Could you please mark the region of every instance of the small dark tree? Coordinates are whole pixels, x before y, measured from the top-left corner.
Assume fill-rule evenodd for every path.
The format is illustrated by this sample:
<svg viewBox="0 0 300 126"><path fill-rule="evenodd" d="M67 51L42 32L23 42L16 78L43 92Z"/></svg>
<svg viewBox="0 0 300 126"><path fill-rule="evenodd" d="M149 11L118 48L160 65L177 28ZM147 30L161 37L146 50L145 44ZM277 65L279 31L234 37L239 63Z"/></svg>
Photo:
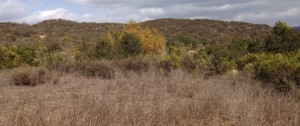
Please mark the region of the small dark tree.
<svg viewBox="0 0 300 126"><path fill-rule="evenodd" d="M300 47L300 33L296 31L283 22L277 22L273 29L272 33L266 37L265 42L265 47L266 51L276 53L284 53L298 50Z"/></svg>
<svg viewBox="0 0 300 126"><path fill-rule="evenodd" d="M113 47L112 43L105 39L100 39L102 40L99 40L96 44L94 52L95 53L94 55L96 59L99 59L104 58L109 59L113 57L114 51L114 45Z"/></svg>
<svg viewBox="0 0 300 126"><path fill-rule="evenodd" d="M120 44L122 51L121 51L123 56L127 57L130 56L136 56L142 53L142 44L140 39L139 38L139 37L132 33L128 33L126 32L122 38Z"/></svg>

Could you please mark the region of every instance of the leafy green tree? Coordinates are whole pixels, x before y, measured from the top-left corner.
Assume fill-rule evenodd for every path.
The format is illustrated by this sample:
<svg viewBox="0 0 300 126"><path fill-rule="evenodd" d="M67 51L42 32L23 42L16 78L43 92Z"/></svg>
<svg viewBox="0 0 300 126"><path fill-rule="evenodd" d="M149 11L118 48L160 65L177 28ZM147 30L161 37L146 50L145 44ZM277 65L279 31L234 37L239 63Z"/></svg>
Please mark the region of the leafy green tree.
<svg viewBox="0 0 300 126"><path fill-rule="evenodd" d="M121 52L124 57L132 56L136 56L142 53L143 50L141 41L139 37L132 33L130 33L126 32L123 36L121 40L120 45L122 51Z"/></svg>
<svg viewBox="0 0 300 126"><path fill-rule="evenodd" d="M109 41L105 39L101 39L101 40L97 42L95 47L94 52L95 54L94 55L96 59L100 59L104 58L109 59L113 58L114 54L114 46Z"/></svg>
<svg viewBox="0 0 300 126"><path fill-rule="evenodd" d="M240 58L246 54L248 53L248 49L250 41L249 39L235 39L227 46L228 52L228 56L231 60L232 59L236 60Z"/></svg>
<svg viewBox="0 0 300 126"><path fill-rule="evenodd" d="M275 26L273 28L273 33L277 35L282 36L286 34L286 32L287 34L290 29L291 31L291 28L288 24L284 22L279 21L277 22L276 22Z"/></svg>
<svg viewBox="0 0 300 126"><path fill-rule="evenodd" d="M297 51L300 47L300 33L296 31L283 22L277 22L273 29L272 33L267 36L265 40L265 47L266 51L274 53L284 53L293 51Z"/></svg>

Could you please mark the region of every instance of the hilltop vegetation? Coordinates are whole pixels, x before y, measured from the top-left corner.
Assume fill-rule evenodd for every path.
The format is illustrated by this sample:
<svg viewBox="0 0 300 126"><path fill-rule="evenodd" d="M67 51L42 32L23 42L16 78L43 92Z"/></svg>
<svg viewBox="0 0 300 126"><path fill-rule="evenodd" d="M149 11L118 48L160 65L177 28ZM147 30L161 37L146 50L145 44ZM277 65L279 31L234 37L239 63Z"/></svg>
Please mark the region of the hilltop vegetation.
<svg viewBox="0 0 300 126"><path fill-rule="evenodd" d="M178 41L182 35L190 36L196 39L201 43L213 41L223 42L227 43L236 37L243 37L259 39L263 37L269 33L272 28L266 25L253 24L241 22L229 22L214 20L204 20L196 19L198 20L178 19L159 19L157 20L148 21L140 23L142 27L148 27L155 28L164 34L168 40ZM68 36L72 37L75 42L89 42L97 40L100 36L104 36L106 32L113 30L120 30L125 24L109 23L79 23L71 21L58 19L59 20L48 20L32 25L21 24L11 23L0 23L1 28L0 33L0 43L26 42L30 42L40 35L46 35L47 37L45 41L47 43L55 41L61 37Z"/></svg>
<svg viewBox="0 0 300 126"><path fill-rule="evenodd" d="M223 74L233 70L241 70L265 81L275 83L279 89L290 90L300 86L299 77L299 52L300 44L299 33L283 22L277 22L270 33L262 31L268 31L269 27L262 25L256 25L244 23L202 20L161 19L142 23L130 21L125 25L119 24L113 24L79 23L63 20L51 20L42 22L31 26L22 24L7 23L1 33L6 33L10 38L8 39L4 37L4 44L0 46L1 51L0 53L1 57L0 68L13 68L26 65L33 66L46 66L51 69L59 69L70 72L70 70L84 72L89 62L106 59L111 60L115 60L133 57L155 56L159 58L155 62L157 68L161 69L165 72L169 72L175 69L185 69L189 71L214 72L218 74ZM200 36L195 37L200 30ZM193 32L188 31L194 28ZM258 34L254 32L263 32ZM214 30L209 32L206 30ZM168 34L166 38L164 34ZM204 35L208 37L200 37ZM9 41L5 43L5 39ZM160 30L156 29L157 26ZM228 36L225 38L221 37ZM286 73L283 75L279 74Z"/></svg>
<svg viewBox="0 0 300 126"><path fill-rule="evenodd" d="M259 24L254 24L242 22L235 22L231 21L231 22L215 20L199 19L190 20L188 19L159 19L157 20L147 21L142 23L143 26L153 27L159 29L159 31L164 32L167 37L168 38L172 40L178 40L182 35L186 35L192 37L196 39L201 43L215 41L224 43L228 43L234 38L238 38L243 37L241 38L256 39L261 39L271 31L271 27L267 25Z"/></svg>

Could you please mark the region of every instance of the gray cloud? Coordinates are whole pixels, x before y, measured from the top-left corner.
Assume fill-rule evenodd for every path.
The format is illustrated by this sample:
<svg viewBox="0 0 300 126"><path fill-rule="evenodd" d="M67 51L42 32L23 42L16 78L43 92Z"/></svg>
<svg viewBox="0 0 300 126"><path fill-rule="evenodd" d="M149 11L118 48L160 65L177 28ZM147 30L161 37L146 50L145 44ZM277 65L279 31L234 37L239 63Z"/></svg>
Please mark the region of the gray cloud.
<svg viewBox="0 0 300 126"><path fill-rule="evenodd" d="M286 21L291 25L300 25L300 14L299 9L300 1L298 0L235 0L172 0L153 0L149 1L135 0L68 0L92 8L101 8L108 11L114 11L112 13L117 12L115 16L121 16L125 18L133 14L138 15L147 19L151 19L167 17L180 18L206 18L213 19L228 20L247 21L255 23L264 23L272 25L278 20ZM120 8L127 8L127 10L119 13Z"/></svg>
<svg viewBox="0 0 300 126"><path fill-rule="evenodd" d="M37 10L29 12L26 12L30 6L23 3L27 3L20 0L0 0L0 21L15 21L20 22L35 23L42 20L54 18L61 18L79 21L108 22L125 22L131 19L142 21L160 18L184 18L191 19L200 18L224 20L231 21L231 20L238 21L242 21L256 23L260 23L272 25L279 20L284 21L293 26L297 26L300 25L300 9L298 6L300 5L300 0L151 0L147 1L139 0L64 0L70 4L69 8L59 7L49 10ZM72 4L76 4L76 7L81 7L79 12L77 8L72 8ZM44 1L51 2L51 0L42 0ZM31 2L35 0L27 0Z"/></svg>
<svg viewBox="0 0 300 126"><path fill-rule="evenodd" d="M0 0L0 20L3 21L9 21L26 15L25 11L24 13L25 5L17 1L13 0L6 0L8 1L3 1L1 2Z"/></svg>

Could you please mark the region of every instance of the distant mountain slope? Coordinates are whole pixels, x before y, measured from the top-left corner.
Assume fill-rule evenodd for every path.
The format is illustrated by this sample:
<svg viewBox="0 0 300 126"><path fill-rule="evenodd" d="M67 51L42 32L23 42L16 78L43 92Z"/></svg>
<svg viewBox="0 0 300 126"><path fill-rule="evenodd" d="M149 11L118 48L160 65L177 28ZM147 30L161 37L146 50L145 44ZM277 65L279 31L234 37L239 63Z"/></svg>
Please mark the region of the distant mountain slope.
<svg viewBox="0 0 300 126"><path fill-rule="evenodd" d="M269 33L271 29L272 28L267 25L255 24L246 23L242 22L229 22L216 20L198 19L193 20L183 19L159 19L157 20L147 21L142 24L145 26L155 27L157 28L161 31L162 31L170 38L175 38L181 35L188 35L197 38L200 42L213 41L219 41L224 42L232 40L232 38L236 37L261 38Z"/></svg>
<svg viewBox="0 0 300 126"><path fill-rule="evenodd" d="M298 27L294 27L295 30L300 31L300 26Z"/></svg>
<svg viewBox="0 0 300 126"><path fill-rule="evenodd" d="M231 22L214 20L200 19L195 20L181 19L158 19L140 23L144 27L153 27L164 33L167 37L169 39L177 40L179 36L184 35L190 36L195 38L202 42L213 41L228 42L237 37L257 38L257 39L261 38L270 32L271 28L267 25L255 24L240 22ZM25 42L31 42L36 40L39 35L45 35L47 39L44 39L47 43L52 42L59 41L61 37L70 37L73 41L82 42L87 42L96 41L109 30L117 30L122 28L125 24L111 23L81 23L65 20L58 19L54 20L48 20L32 25L21 24L11 23L0 23L0 43Z"/></svg>

